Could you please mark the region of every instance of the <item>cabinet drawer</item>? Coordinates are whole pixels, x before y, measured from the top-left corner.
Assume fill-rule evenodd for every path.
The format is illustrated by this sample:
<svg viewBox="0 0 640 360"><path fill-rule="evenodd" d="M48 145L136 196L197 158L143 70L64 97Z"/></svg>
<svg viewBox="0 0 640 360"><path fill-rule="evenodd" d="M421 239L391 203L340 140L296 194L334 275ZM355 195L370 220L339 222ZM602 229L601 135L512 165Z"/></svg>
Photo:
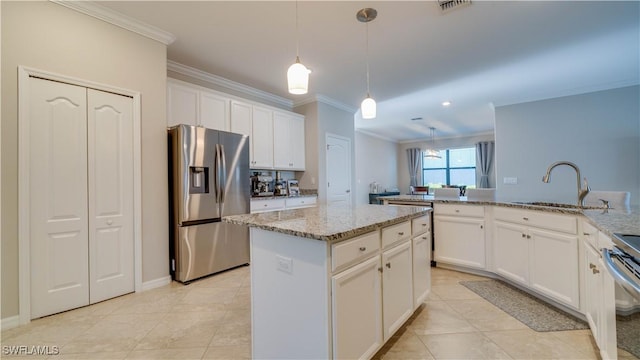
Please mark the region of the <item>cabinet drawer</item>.
<svg viewBox="0 0 640 360"><path fill-rule="evenodd" d="M599 231L593 226L586 221L582 220L582 228L583 232L582 237L585 241L595 249L598 249L598 235Z"/></svg>
<svg viewBox="0 0 640 360"><path fill-rule="evenodd" d="M402 240L410 238L412 226L411 225L411 221L406 221L401 223L389 226L382 229L382 235L381 233L382 241L382 247L385 248Z"/></svg>
<svg viewBox="0 0 640 360"><path fill-rule="evenodd" d="M494 219L499 220L527 225L549 230L559 231L572 234L577 234L577 219L575 216L554 214L541 211L533 211L496 207L494 210Z"/></svg>
<svg viewBox="0 0 640 360"><path fill-rule="evenodd" d="M455 216L476 217L484 217L484 206L479 206L459 204L434 204L434 215L451 215Z"/></svg>
<svg viewBox="0 0 640 360"><path fill-rule="evenodd" d="M348 265L355 263L359 260L364 259L373 254L378 252L380 248L380 235L379 231L374 231L355 238L334 244L331 247L332 271L340 270Z"/></svg>
<svg viewBox="0 0 640 360"><path fill-rule="evenodd" d="M266 211L281 210L285 208L285 199L267 199L263 200L252 200L250 203L251 209L251 213L263 212Z"/></svg>
<svg viewBox="0 0 640 360"><path fill-rule="evenodd" d="M412 225L412 235L415 236L422 233L426 232L430 230L430 218L429 214L418 218L412 219L411 223Z"/></svg>
<svg viewBox="0 0 640 360"><path fill-rule="evenodd" d="M287 198L286 201L286 209L302 207L315 206L317 201L317 197L299 197L295 198Z"/></svg>

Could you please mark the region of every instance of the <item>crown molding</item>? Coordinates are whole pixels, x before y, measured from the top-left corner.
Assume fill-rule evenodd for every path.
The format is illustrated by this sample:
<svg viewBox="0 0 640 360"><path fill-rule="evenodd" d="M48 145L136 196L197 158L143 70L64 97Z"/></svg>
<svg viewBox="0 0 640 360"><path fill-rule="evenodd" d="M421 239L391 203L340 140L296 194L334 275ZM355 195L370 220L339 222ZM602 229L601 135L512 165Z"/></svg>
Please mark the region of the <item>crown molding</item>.
<svg viewBox="0 0 640 360"><path fill-rule="evenodd" d="M108 8L94 3L90 1L77 1L49 0L52 2L82 13L88 15L133 32L167 45L169 45L175 41L176 37L172 34L166 31L115 11Z"/></svg>
<svg viewBox="0 0 640 360"><path fill-rule="evenodd" d="M308 97L299 101L294 102L293 106L296 107L304 105L315 102L318 102L326 104L345 111L354 114L356 113L358 109L347 105L329 97L320 94L316 94L316 95Z"/></svg>
<svg viewBox="0 0 640 360"><path fill-rule="evenodd" d="M168 60L167 63L167 70L191 77L228 89L284 106L289 109L293 109L293 101L289 99L239 83L189 66L178 63L174 61Z"/></svg>
<svg viewBox="0 0 640 360"><path fill-rule="evenodd" d="M356 132L372 137L397 144L399 143L397 140L387 137L381 135L362 129L360 129L356 128L355 131Z"/></svg>

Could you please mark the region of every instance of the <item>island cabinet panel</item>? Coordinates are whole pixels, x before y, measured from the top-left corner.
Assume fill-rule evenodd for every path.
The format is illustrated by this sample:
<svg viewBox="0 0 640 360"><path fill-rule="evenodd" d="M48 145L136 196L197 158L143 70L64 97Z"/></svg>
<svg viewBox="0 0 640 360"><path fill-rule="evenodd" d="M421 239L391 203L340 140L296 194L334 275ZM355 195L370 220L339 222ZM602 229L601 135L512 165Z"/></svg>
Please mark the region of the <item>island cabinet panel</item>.
<svg viewBox="0 0 640 360"><path fill-rule="evenodd" d="M485 251L484 218L474 218L454 216L440 216L436 214L434 217L435 241L435 249L434 256L436 261L450 264L463 266L480 269L485 269L486 263Z"/></svg>
<svg viewBox="0 0 640 360"><path fill-rule="evenodd" d="M327 242L283 234L255 228L251 228L251 257L252 337L253 358L288 359L331 359L330 331L330 282L327 277L328 269L329 248Z"/></svg>
<svg viewBox="0 0 640 360"><path fill-rule="evenodd" d="M526 227L518 224L514 224L501 221L495 221L493 235L494 235L493 242L494 255L493 260L494 270L496 274L513 281L524 285L528 285L529 277L529 266L528 261L529 251L528 247L529 243L526 232Z"/></svg>
<svg viewBox="0 0 640 360"><path fill-rule="evenodd" d="M340 273L332 277L332 310L334 353L335 359L356 359L372 357L383 344L382 317L383 311L382 307L380 261L380 257L374 257Z"/></svg>
<svg viewBox="0 0 640 360"><path fill-rule="evenodd" d="M429 294L431 286L431 267L430 263L431 259L431 236L430 231L417 236L412 239L413 273L414 308L419 307L426 299Z"/></svg>

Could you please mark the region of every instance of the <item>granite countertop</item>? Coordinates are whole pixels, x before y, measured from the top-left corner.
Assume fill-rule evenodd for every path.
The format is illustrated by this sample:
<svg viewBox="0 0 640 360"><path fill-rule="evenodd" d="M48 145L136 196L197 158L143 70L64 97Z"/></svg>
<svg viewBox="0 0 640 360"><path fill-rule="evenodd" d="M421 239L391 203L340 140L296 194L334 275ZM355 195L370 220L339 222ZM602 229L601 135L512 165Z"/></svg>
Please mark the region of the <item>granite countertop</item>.
<svg viewBox="0 0 640 360"><path fill-rule="evenodd" d="M601 231L608 235L615 242L617 241L613 235L614 233L633 234L640 234L640 206L634 206L624 209L606 209L595 207L580 208L575 205L538 202L533 203L523 202L479 201L468 201L466 197L462 197L458 200L435 200L433 195L402 195L398 196L386 196L381 199L408 202L455 203L459 203L481 205L490 205L523 209L575 215L582 215L593 225Z"/></svg>
<svg viewBox="0 0 640 360"><path fill-rule="evenodd" d="M426 214L432 210L430 207L411 206L401 207L396 206L364 205L353 206L343 205L320 205L316 207L231 216L223 217L222 222L233 223L296 236L326 241L343 240L357 236L381 227L394 224Z"/></svg>

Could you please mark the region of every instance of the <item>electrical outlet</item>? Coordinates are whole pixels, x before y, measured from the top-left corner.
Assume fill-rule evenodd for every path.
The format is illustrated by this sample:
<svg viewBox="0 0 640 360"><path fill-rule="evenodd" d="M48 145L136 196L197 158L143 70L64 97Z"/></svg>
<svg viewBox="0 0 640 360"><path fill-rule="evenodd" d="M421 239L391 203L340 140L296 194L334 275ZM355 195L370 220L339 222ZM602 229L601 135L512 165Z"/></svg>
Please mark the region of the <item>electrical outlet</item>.
<svg viewBox="0 0 640 360"><path fill-rule="evenodd" d="M517 177L504 177L503 180L503 184L507 184L512 185L518 184L518 180Z"/></svg>
<svg viewBox="0 0 640 360"><path fill-rule="evenodd" d="M292 259L284 256L276 255L277 269L278 270L285 272L285 273L292 274L293 271L292 266Z"/></svg>

